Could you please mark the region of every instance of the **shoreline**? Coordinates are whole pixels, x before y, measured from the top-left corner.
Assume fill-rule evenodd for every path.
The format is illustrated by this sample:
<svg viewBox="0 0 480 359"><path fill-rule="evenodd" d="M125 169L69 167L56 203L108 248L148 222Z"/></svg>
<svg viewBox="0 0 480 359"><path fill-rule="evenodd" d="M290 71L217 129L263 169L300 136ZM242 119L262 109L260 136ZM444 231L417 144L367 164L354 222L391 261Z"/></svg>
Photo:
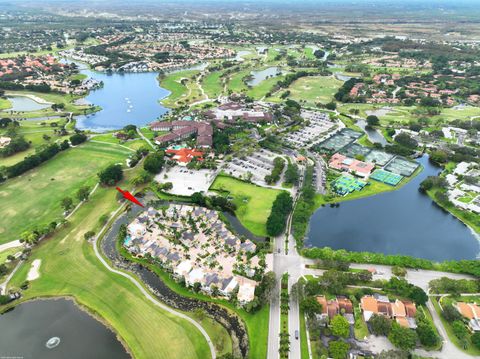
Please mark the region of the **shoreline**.
<svg viewBox="0 0 480 359"><path fill-rule="evenodd" d="M100 323L106 328L114 334L119 342L125 350L128 355L133 359L134 357L132 353L125 340L121 336L107 320L101 316L96 311L84 304L78 301L74 296L70 295L61 295L49 296L48 295L44 296L34 297L24 300L21 299L13 305L9 306L8 304L0 313L1 316L9 311L14 310L17 306L31 302L40 301L47 301L66 300L70 301L80 310L88 315L95 320Z"/></svg>

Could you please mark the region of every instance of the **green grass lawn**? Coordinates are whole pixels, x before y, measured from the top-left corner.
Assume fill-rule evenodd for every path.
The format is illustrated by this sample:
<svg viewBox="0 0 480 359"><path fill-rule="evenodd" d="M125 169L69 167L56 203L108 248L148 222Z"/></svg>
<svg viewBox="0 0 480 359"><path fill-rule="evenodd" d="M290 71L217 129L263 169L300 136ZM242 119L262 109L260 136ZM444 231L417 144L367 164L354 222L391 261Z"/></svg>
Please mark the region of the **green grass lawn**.
<svg viewBox="0 0 480 359"><path fill-rule="evenodd" d="M181 104L193 102L202 99L199 87L193 77L200 72L196 70L184 70L186 71L173 72L160 79L160 86L170 91L170 95L161 101L166 107L174 107ZM185 85L180 82L184 79L187 81Z"/></svg>
<svg viewBox="0 0 480 359"><path fill-rule="evenodd" d="M308 359L309 357L308 344L307 336L307 332L305 316L303 310L300 309L300 325L301 355L301 359Z"/></svg>
<svg viewBox="0 0 480 359"><path fill-rule="evenodd" d="M23 292L22 301L40 297L70 296L114 329L135 358L196 358L201 359L210 357L209 349L205 340L198 330L191 324L155 306L128 280L116 274L108 272L95 256L91 245L83 239L83 234L91 229L98 233L100 225L98 219L100 215L110 213L117 208L116 191L111 188L100 188L92 197L71 219L69 224L61 229L50 238L41 242L33 251L29 259L13 277L11 285L16 288L24 281L34 259L41 259L40 278L30 283L30 288Z"/></svg>
<svg viewBox="0 0 480 359"><path fill-rule="evenodd" d="M214 99L221 95L223 91L222 78L221 80L222 72L220 71L214 71L216 72L212 72L205 76L202 82L202 86L205 92L208 96L210 99Z"/></svg>
<svg viewBox="0 0 480 359"><path fill-rule="evenodd" d="M338 80L333 77L323 76L309 76L307 77L303 77L293 82L288 89L291 92L289 98L290 98L296 101L304 101L310 105L314 105L319 102L324 104L332 101L334 95L343 82ZM277 98L275 99L278 101L281 99Z"/></svg>
<svg viewBox="0 0 480 359"><path fill-rule="evenodd" d="M231 177L220 175L215 180L210 189L216 191L227 193L233 197L233 201L237 207L235 214L243 225L254 234L260 236L267 236L265 224L270 213L273 202L280 192L279 190L265 188L252 184L241 181Z"/></svg>
<svg viewBox="0 0 480 359"><path fill-rule="evenodd" d="M138 136L136 138L126 141L122 141L113 136L113 133L104 133L106 134L96 135L91 139L94 141L98 141L110 143L114 145L118 145L120 147L124 146L133 150L136 150L142 147L148 147L148 144L143 139Z"/></svg>
<svg viewBox="0 0 480 359"><path fill-rule="evenodd" d="M117 146L112 146L95 143L86 143L75 148L71 148L58 154L53 158L20 176L7 181L0 186L0 196L2 203L0 211L0 244L17 239L22 232L33 228L40 224L44 225L54 220L60 220L62 216L62 210L60 206L61 199L67 196L74 198L76 191L82 186L86 185L92 187L97 183L97 173L108 164L115 163L124 163L125 158L132 152Z"/></svg>
<svg viewBox="0 0 480 359"><path fill-rule="evenodd" d="M137 261L148 267L158 275L170 289L185 297L194 298L219 304L241 317L245 324L247 329L249 341L249 358L253 359L260 358L265 358L267 353L269 316L269 306L265 305L259 310L253 313L249 313L244 310L233 305L229 301L222 299L209 297L201 293L196 293L179 284L171 278L169 274L165 272L156 266L153 266L146 261L139 259L134 259ZM129 254L124 252L127 257L132 258Z"/></svg>
<svg viewBox="0 0 480 359"><path fill-rule="evenodd" d="M14 255L18 252L21 252L23 248L21 247L15 247L17 248L12 248L4 250L5 251L0 252L0 264L2 264L6 262L8 256L10 255Z"/></svg>
<svg viewBox="0 0 480 359"><path fill-rule="evenodd" d="M4 99L0 98L0 110L1 110L9 109L11 106L11 102L6 99Z"/></svg>

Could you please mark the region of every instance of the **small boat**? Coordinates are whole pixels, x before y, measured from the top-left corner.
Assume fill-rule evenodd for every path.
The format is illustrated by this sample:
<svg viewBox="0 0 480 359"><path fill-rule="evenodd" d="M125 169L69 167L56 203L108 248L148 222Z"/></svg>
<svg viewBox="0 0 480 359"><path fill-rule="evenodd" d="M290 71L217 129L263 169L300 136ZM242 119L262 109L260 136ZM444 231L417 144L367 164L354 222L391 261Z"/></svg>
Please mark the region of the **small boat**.
<svg viewBox="0 0 480 359"><path fill-rule="evenodd" d="M129 109L127 109L127 112L131 112L131 110Z"/></svg>

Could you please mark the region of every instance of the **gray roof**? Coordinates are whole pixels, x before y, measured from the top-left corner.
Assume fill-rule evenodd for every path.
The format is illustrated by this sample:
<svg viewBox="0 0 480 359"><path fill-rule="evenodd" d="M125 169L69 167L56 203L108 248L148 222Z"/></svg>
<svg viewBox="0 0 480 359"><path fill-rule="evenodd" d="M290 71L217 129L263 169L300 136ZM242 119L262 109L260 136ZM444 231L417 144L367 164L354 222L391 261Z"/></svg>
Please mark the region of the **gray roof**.
<svg viewBox="0 0 480 359"><path fill-rule="evenodd" d="M222 281L221 285L221 289L224 290L229 284L233 279L233 277L228 277L230 278L226 278Z"/></svg>
<svg viewBox="0 0 480 359"><path fill-rule="evenodd" d="M205 283L207 286L211 286L209 285L214 284L219 282L219 278L217 273L210 273L206 275L205 279Z"/></svg>

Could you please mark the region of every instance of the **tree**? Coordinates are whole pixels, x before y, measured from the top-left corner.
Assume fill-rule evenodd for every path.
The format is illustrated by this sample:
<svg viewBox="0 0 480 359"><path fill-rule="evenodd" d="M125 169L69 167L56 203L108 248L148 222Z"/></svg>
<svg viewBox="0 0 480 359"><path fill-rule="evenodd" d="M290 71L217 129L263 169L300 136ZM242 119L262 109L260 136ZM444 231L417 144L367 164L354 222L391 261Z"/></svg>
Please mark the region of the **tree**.
<svg viewBox="0 0 480 359"><path fill-rule="evenodd" d="M332 101L332 102L327 103L325 106L325 108L332 111L336 110L336 103Z"/></svg>
<svg viewBox="0 0 480 359"><path fill-rule="evenodd" d="M113 164L105 168L105 169L98 173L98 176L100 181L103 185L107 185L109 186L113 185L119 181L123 178L123 171L121 165L117 164Z"/></svg>
<svg viewBox="0 0 480 359"><path fill-rule="evenodd" d="M471 340L473 344L476 348L480 349L480 332L476 332L471 336Z"/></svg>
<svg viewBox="0 0 480 359"><path fill-rule="evenodd" d="M76 133L70 137L70 141L73 146L78 145L86 141L87 140L87 136L85 134L81 133Z"/></svg>
<svg viewBox="0 0 480 359"><path fill-rule="evenodd" d="M406 269L403 267L397 266L393 266L392 268L392 272L395 276L400 277L405 277L407 273Z"/></svg>
<svg viewBox="0 0 480 359"><path fill-rule="evenodd" d="M144 164L144 169L149 172L153 174L156 174L160 172L164 163L164 158L163 153L157 152L149 154L145 159Z"/></svg>
<svg viewBox="0 0 480 359"><path fill-rule="evenodd" d="M466 339L468 335L468 330L462 320L455 320L452 324L452 329L456 337L462 341L466 340Z"/></svg>
<svg viewBox="0 0 480 359"><path fill-rule="evenodd" d="M349 337L350 333L350 325L345 317L341 315L335 315L331 322L332 332L333 335L345 338Z"/></svg>
<svg viewBox="0 0 480 359"><path fill-rule="evenodd" d="M89 240L93 238L95 236L95 232L91 231L86 231L88 232L84 233L84 238L85 240Z"/></svg>
<svg viewBox="0 0 480 359"><path fill-rule="evenodd" d="M416 331L421 344L428 347L432 347L437 344L438 340L438 337L434 329L430 323L425 320L418 321L418 322Z"/></svg>
<svg viewBox="0 0 480 359"><path fill-rule="evenodd" d="M424 305L427 303L428 299L428 295L421 288L416 286L412 286L409 292L408 297L414 301L417 305Z"/></svg>
<svg viewBox="0 0 480 359"><path fill-rule="evenodd" d="M90 191L89 187L83 186L77 191L76 196L79 201L85 201L88 199L90 192Z"/></svg>
<svg viewBox="0 0 480 359"><path fill-rule="evenodd" d="M312 318L317 314L321 313L323 308L321 304L317 301L315 297L311 296L304 298L300 303L300 307L308 317Z"/></svg>
<svg viewBox="0 0 480 359"><path fill-rule="evenodd" d="M370 127L376 126L380 124L380 121L378 117L374 115L370 115L366 118L367 122L367 125Z"/></svg>
<svg viewBox="0 0 480 359"><path fill-rule="evenodd" d="M110 217L106 214L102 214L104 215L101 215L99 219L99 223L103 225L106 224L109 218Z"/></svg>
<svg viewBox="0 0 480 359"><path fill-rule="evenodd" d="M449 304L450 305L444 305L443 307L442 316L449 322L453 322L459 320L463 319L462 318L461 314L458 311L453 305Z"/></svg>
<svg viewBox="0 0 480 359"><path fill-rule="evenodd" d="M396 142L401 145L410 149L414 149L418 146L418 142L407 134L405 133L399 133L395 138L395 142Z"/></svg>
<svg viewBox="0 0 480 359"><path fill-rule="evenodd" d="M387 336L390 334L392 323L390 319L382 315L374 314L369 321L370 327L373 334L378 336L380 335Z"/></svg>
<svg viewBox="0 0 480 359"><path fill-rule="evenodd" d="M330 356L334 359L344 359L347 357L350 346L348 343L341 341L330 341L329 344L329 352Z"/></svg>
<svg viewBox="0 0 480 359"><path fill-rule="evenodd" d="M73 205L73 201L72 198L68 197L66 197L61 200L61 207L65 210L63 211L68 212L72 209Z"/></svg>
<svg viewBox="0 0 480 359"><path fill-rule="evenodd" d="M259 298L261 305L269 303L271 299L274 292L274 289L276 285L276 278L274 272L269 272L265 273L260 284L256 287L255 291L255 295Z"/></svg>
<svg viewBox="0 0 480 359"><path fill-rule="evenodd" d="M435 150L430 153L430 155L429 160L437 164L442 164L447 162L448 160L448 155L445 151L441 150Z"/></svg>
<svg viewBox="0 0 480 359"><path fill-rule="evenodd" d="M401 349L406 350L411 350L415 348L417 339L417 335L415 331L410 330L409 328L405 328L401 326L397 323L393 322L391 331L388 337L392 344Z"/></svg>
<svg viewBox="0 0 480 359"><path fill-rule="evenodd" d="M192 194L191 199L192 203L196 204L200 206L206 206L206 199L204 195L200 192L196 192Z"/></svg>

